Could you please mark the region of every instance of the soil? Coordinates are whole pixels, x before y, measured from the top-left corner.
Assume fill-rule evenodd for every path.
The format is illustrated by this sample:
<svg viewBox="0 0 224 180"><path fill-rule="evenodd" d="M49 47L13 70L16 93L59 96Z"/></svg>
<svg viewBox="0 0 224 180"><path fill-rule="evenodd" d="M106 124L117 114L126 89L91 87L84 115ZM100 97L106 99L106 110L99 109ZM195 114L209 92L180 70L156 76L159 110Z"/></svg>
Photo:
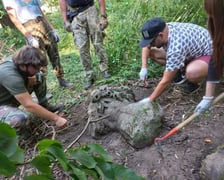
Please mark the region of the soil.
<svg viewBox="0 0 224 180"><path fill-rule="evenodd" d="M112 156L114 161L123 165L133 170L139 175L144 177L148 180L200 180L200 168L202 160L218 146L223 142L223 121L224 117L223 112L223 103L219 103L213 107L212 110L202 116L195 118L193 122L188 125L175 134L166 139L161 141L161 149L158 149L158 145L153 144L142 149L135 149L127 143L123 137L117 132L112 132L98 139L94 139L86 132L79 138L78 142L74 144L74 148L84 144L97 143L103 146L108 153ZM176 126L193 113L194 109L201 99L204 94L205 84L196 92L191 94L184 94L181 86L171 85L157 100L164 110L164 115L162 128L159 137L166 135L170 130ZM56 133L55 138L61 142L65 148L71 144L80 134L87 122L88 116L87 112L88 104L88 97L86 100L79 104L72 106L69 110L66 115L70 122L69 127L58 133ZM149 96L158 82L158 79L149 80L149 86L147 88L136 80L131 80L124 84L130 86L133 90L136 96L137 101ZM218 94L223 91L222 87L224 87L221 82L221 86L217 88L219 90Z"/></svg>

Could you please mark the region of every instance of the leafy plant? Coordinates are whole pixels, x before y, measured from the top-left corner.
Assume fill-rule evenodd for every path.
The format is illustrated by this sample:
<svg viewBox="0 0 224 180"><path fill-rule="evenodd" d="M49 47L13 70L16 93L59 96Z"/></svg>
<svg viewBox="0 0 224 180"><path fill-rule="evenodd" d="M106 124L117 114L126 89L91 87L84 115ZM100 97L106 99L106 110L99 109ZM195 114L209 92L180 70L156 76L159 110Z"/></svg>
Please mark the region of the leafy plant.
<svg viewBox="0 0 224 180"><path fill-rule="evenodd" d="M13 175L17 171L16 166L16 164L21 163L24 161L24 154L22 149L18 147L17 142L18 144L18 142L15 130L8 125L4 123L0 123L0 174L1 174L8 177Z"/></svg>
<svg viewBox="0 0 224 180"><path fill-rule="evenodd" d="M39 153L29 162L38 172L38 174L33 174L25 177L25 180L41 180L45 179L51 180L55 178L52 175L52 166L58 166L64 171L66 175L72 179L81 180L86 180L90 178L97 180L99 179L110 180L120 180L118 179L127 180L143 180L144 178L139 176L133 171L127 168L122 165L112 162L112 158L99 144L94 144L84 145L78 148L74 149L70 148L66 150L64 150L62 145L56 140L44 139L38 142L37 146ZM17 142L18 144L17 138L16 131L8 125L4 123L0 123L0 173L6 177L10 177L17 172L17 165L24 163L24 154L23 150L18 147Z"/></svg>
<svg viewBox="0 0 224 180"><path fill-rule="evenodd" d="M91 45L91 52L93 59L94 69L97 79L95 83L96 85L107 84L122 83L129 79L137 78L141 67L141 49L138 44L141 39L141 28L145 21L156 16L161 17L168 22L172 21L187 22L195 23L206 27L206 15L201 0L131 0L127 1L123 0L107 0L106 4L109 26L105 31L106 35L105 40L105 49L106 49L109 61L109 70L112 75L111 80L104 80L102 77L98 67L98 59ZM75 46L72 34L65 31L61 15L59 8L58 1L54 0L44 1L43 2L49 5L51 12L46 12L47 17L57 30L60 36L60 41L58 44L61 60L63 66L65 71L65 79L72 81L75 85L73 89L60 91L62 90L58 88L58 83L53 73L51 66L49 66L49 72L47 80L48 84L48 89L54 96L53 102L63 99L65 104L72 104L73 101L70 103L72 97L76 97L83 93L83 85L85 82L85 77L81 63L79 58L79 54L76 46ZM1 40L4 46L0 50L0 59L12 54L13 51L25 44L24 38L16 29L0 28ZM148 65L149 78L160 77L163 70L163 67L149 60ZM98 1L94 2L98 7ZM0 6L0 9L4 6ZM0 5L2 4L0 0Z"/></svg>

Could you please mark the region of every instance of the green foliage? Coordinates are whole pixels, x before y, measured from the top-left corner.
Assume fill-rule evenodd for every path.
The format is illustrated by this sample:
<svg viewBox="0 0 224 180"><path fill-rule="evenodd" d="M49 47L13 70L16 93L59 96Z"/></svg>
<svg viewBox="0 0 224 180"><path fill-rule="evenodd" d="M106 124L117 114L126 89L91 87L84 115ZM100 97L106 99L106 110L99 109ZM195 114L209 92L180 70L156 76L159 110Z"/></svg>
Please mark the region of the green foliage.
<svg viewBox="0 0 224 180"><path fill-rule="evenodd" d="M17 141L16 131L8 125L4 123L0 123L0 174L1 174L7 177L12 176L17 171L15 165L18 163L22 163L24 160L24 155L23 150L19 148L17 144L18 140Z"/></svg>
<svg viewBox="0 0 224 180"><path fill-rule="evenodd" d="M52 165L56 165L61 168L71 179L82 180L86 180L92 178L96 180L100 179L111 180L120 180L118 179L127 180L143 180L143 178L135 174L135 172L121 165L112 162L112 158L100 145L96 144L84 145L78 148L74 149L71 148L66 151L64 150L62 145L56 140L45 139L38 142L37 146L39 153L34 157L30 163L38 172L38 174L33 174L25 177L25 180L53 180L52 171ZM24 161L24 154L22 150L18 147L17 142L17 136L15 130L8 125L4 123L0 123L0 174L6 176L4 177L9 177L13 175L17 172L17 165L18 163L22 164Z"/></svg>
<svg viewBox="0 0 224 180"><path fill-rule="evenodd" d="M138 44L141 39L141 27L148 19L156 16L164 18L167 22L174 21L195 23L206 27L206 18L202 0L128 0L107 0L106 4L109 26L105 31L106 35L105 40L105 46L109 60L109 69L112 75L112 78L108 80L103 79L98 67L98 59L91 45L91 53L93 58L94 70L97 78L95 85L122 83L128 79L139 78L138 74L141 67L141 49ZM65 79L74 82L75 87L69 90L67 89L58 89L58 83L53 73L51 66L49 66L49 74L47 79L49 92L54 95L53 101L56 102L59 100L66 104L70 105L80 101L75 98L81 95L85 81L85 77L82 66L80 62L78 50L74 43L72 34L65 31L57 0L44 0L43 2L49 4L51 12L46 12L47 17L57 30L60 36L60 41L58 44L60 53L61 61L65 71ZM25 44L25 41L21 34L15 29L11 30L8 28L0 29L1 39L0 41L3 41L3 48L0 48L0 59L9 55L15 50ZM163 67L149 60L148 63L149 78L160 77L164 69ZM94 1L98 7L98 0Z"/></svg>
<svg viewBox="0 0 224 180"><path fill-rule="evenodd" d="M144 23L150 18L155 17L161 17L168 22L173 21L186 22L190 22L206 26L206 18L201 0L135 0L127 1L121 0L117 1L111 0L107 0L107 10L108 14L109 26L106 31L107 32L107 36L105 44L108 51L110 66L115 74L118 74L122 77L131 78L129 77L134 77L138 78L138 73L141 67L141 50L138 44L141 39L141 28ZM162 70L162 66L157 66L156 73L154 63L149 64L149 72L154 71L149 77L154 77L160 75Z"/></svg>
<svg viewBox="0 0 224 180"><path fill-rule="evenodd" d="M110 71L113 75L111 79L107 80L102 79L98 67L98 61L92 46L91 51L93 56L94 70L97 76L96 85L123 82L131 78L137 78L141 67L141 49L138 44L141 39L141 27L149 18L156 17L161 17L168 22L170 21L189 22L195 23L206 27L206 17L201 0L110 0L106 0L106 5L109 25L106 30L105 45L109 60ZM108 179L137 180L142 178L137 176L134 172L118 164L113 163L111 158L100 146L95 144L83 146L76 149L70 149L65 153L62 146L58 141L44 140L38 143L39 154L33 158L31 164L41 173L37 175L31 175L25 178L27 180L45 180L53 179L51 175L51 168L52 164L56 164L62 168L72 179L87 179L87 177ZM43 0L44 3L49 3L51 12L45 12L50 21L57 30L60 36L60 41L58 44L61 58L61 62L65 71L65 78L75 83L75 87L70 89L59 89L57 81L53 74L51 66L49 66L49 74L47 79L48 87L48 91L54 95L53 101L57 102L58 100L62 101L67 107L81 101L80 94L82 94L82 88L85 80L77 49L74 44L72 34L65 31L57 0ZM0 174L9 177L16 173L18 163L22 163L24 160L23 150L17 146L17 137L15 131L11 128L4 124L0 124ZM0 28L0 60L5 57L12 54L16 50L25 44L25 40L19 31L8 27ZM148 65L150 79L161 75L164 68L149 60ZM0 0L0 19L5 12Z"/></svg>
<svg viewBox="0 0 224 180"><path fill-rule="evenodd" d="M2 46L0 48L0 60L2 57L2 59L13 54L15 50L20 48L21 46L25 45L25 40L21 33L17 30L15 29L11 29L8 27L4 27L6 28L0 28L0 35L1 33L0 40L1 41L0 43Z"/></svg>

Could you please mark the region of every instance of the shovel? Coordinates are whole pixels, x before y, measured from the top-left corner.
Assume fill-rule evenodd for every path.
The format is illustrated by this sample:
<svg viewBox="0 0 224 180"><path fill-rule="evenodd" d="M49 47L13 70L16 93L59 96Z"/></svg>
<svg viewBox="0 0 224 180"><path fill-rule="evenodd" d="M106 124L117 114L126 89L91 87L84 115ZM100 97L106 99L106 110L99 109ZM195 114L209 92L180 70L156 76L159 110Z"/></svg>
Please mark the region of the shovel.
<svg viewBox="0 0 224 180"><path fill-rule="evenodd" d="M185 120L169 131L166 135L162 137L158 137L154 139L154 144L157 145L159 152L162 152L161 145L161 143L160 142L166 139L176 133L181 129L190 123L198 116L200 115L197 113L193 113L192 115ZM213 100L212 105L213 105L217 103L222 99L224 98L224 92L219 95Z"/></svg>

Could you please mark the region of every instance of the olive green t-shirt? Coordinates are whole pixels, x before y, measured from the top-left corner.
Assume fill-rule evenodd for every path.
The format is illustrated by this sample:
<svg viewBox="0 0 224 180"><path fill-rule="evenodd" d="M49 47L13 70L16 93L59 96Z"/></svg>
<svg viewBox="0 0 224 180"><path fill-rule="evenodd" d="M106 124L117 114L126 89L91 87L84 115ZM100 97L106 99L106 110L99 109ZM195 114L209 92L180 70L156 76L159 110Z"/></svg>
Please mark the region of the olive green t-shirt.
<svg viewBox="0 0 224 180"><path fill-rule="evenodd" d="M25 82L21 74L19 73L17 68L10 58L0 63L0 105L19 105L18 101L16 100L14 96L19 94L27 92L27 90L25 86Z"/></svg>

